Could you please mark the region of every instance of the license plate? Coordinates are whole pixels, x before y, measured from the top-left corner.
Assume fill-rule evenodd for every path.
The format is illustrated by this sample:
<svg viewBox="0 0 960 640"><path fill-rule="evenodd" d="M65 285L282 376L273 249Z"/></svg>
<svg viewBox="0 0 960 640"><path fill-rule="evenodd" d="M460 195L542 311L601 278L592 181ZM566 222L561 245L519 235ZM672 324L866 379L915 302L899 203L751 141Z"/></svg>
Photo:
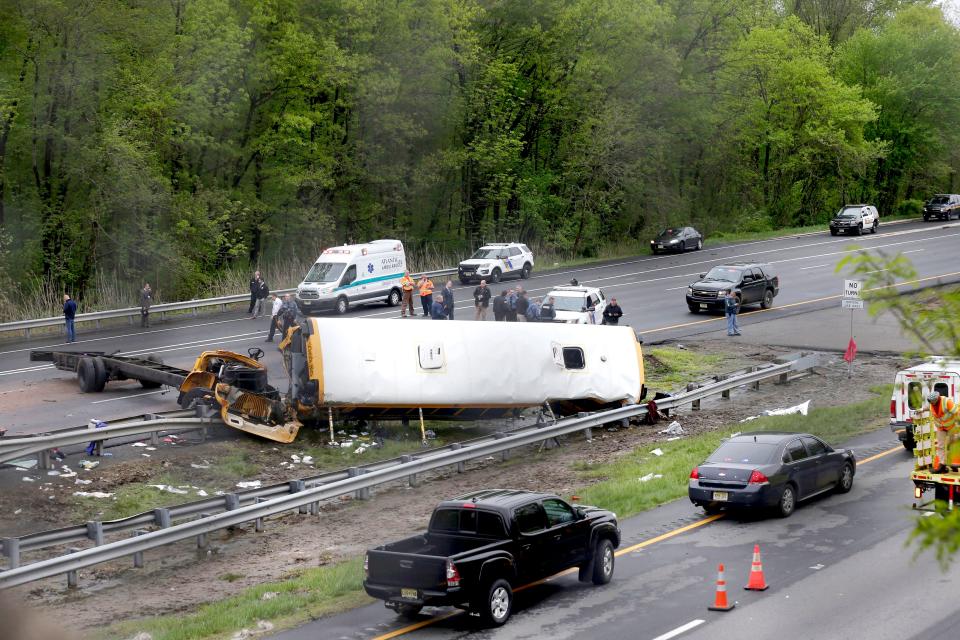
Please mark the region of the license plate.
<svg viewBox="0 0 960 640"><path fill-rule="evenodd" d="M709 306L707 304L703 303L701 303L700 306L701 309L705 309Z"/></svg>
<svg viewBox="0 0 960 640"><path fill-rule="evenodd" d="M418 593L417 589L401 588L401 597L405 599L418 599Z"/></svg>
<svg viewBox="0 0 960 640"><path fill-rule="evenodd" d="M713 492L713 501L728 501L728 492Z"/></svg>

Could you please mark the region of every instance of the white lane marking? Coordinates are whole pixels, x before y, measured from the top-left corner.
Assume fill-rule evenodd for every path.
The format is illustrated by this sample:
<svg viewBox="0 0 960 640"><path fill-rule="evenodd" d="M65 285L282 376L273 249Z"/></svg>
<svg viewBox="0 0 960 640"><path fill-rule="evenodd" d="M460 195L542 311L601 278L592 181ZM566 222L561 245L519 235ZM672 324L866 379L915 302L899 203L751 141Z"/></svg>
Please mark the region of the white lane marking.
<svg viewBox="0 0 960 640"><path fill-rule="evenodd" d="M827 263L823 264L804 267L801 267L800 270L806 270L820 268L830 266L832 266L831 263Z"/></svg>
<svg viewBox="0 0 960 640"><path fill-rule="evenodd" d="M873 270L865 272L863 272L863 275L886 272L890 270L888 269L880 269L876 270Z"/></svg>
<svg viewBox="0 0 960 640"><path fill-rule="evenodd" d="M31 372L40 371L53 368L53 365L39 365L37 366L27 367L19 369L12 370L0 372L0 376L17 374L20 373L27 373Z"/></svg>
<svg viewBox="0 0 960 640"><path fill-rule="evenodd" d="M110 398L91 402L91 404L97 404L140 397L150 395L163 393L167 393L170 391L167 389L162 389L162 390L146 392L137 394L124 395L120 397Z"/></svg>
<svg viewBox="0 0 960 640"><path fill-rule="evenodd" d="M701 619L696 619L672 630L653 639L654 640L669 640L679 635L697 627L706 621Z"/></svg>
<svg viewBox="0 0 960 640"><path fill-rule="evenodd" d="M926 251L925 250L925 249L920 248L922 249L915 249L907 251L901 252L904 254L914 253Z"/></svg>
<svg viewBox="0 0 960 640"><path fill-rule="evenodd" d="M666 291L671 291L675 290L684 289L688 287L688 285L682 285L684 286L677 287L673 287L665 289L663 290Z"/></svg>

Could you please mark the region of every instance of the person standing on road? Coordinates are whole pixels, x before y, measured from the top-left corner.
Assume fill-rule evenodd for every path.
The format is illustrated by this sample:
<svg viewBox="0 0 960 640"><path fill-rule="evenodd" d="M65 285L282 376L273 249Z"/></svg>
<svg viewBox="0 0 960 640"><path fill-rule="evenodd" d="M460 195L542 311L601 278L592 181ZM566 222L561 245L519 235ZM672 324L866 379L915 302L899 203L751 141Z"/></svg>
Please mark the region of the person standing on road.
<svg viewBox="0 0 960 640"><path fill-rule="evenodd" d="M527 321L526 313L530 303L525 291L522 287L518 286L516 292L517 297L516 306L517 318L523 321Z"/></svg>
<svg viewBox="0 0 960 640"><path fill-rule="evenodd" d="M936 430L936 455L934 472L941 473L945 471L945 464L949 462L948 451L953 440L952 432L957 425L960 412L953 400L942 396L937 391L933 391L927 397Z"/></svg>
<svg viewBox="0 0 960 640"><path fill-rule="evenodd" d="M474 290L473 295L475 302L475 320L481 321L485 322L491 298L491 291L487 286L485 280L481 280L479 286Z"/></svg>
<svg viewBox="0 0 960 640"><path fill-rule="evenodd" d="M517 293L514 289L510 289L505 295L506 299L506 315L505 320L508 322L517 322L517 309L518 297Z"/></svg>
<svg viewBox="0 0 960 640"><path fill-rule="evenodd" d="M405 319L409 307L410 317L416 317L412 300L415 283L414 279L410 276L408 271L404 271L404 274L400 281L402 293L401 310L401 317Z"/></svg>
<svg viewBox="0 0 960 640"><path fill-rule="evenodd" d="M737 316L739 304L733 289L728 289L724 300L727 323L727 330L728 336L737 336L741 335L737 322Z"/></svg>
<svg viewBox="0 0 960 640"><path fill-rule="evenodd" d="M610 304L603 310L603 320L601 324L617 326L620 318L623 314L621 307L618 304L616 298L611 298Z"/></svg>
<svg viewBox="0 0 960 640"><path fill-rule="evenodd" d="M447 319L442 294L435 294L431 308L430 317L434 320L443 320Z"/></svg>
<svg viewBox="0 0 960 640"><path fill-rule="evenodd" d="M276 331L281 320L281 310L283 306L283 300L278 296L273 293L270 297L272 300L271 315L270 330L265 342L272 342Z"/></svg>
<svg viewBox="0 0 960 640"><path fill-rule="evenodd" d="M254 314L251 319L255 319L264 314L263 308L264 302L270 295L270 291L268 286L265 281L261 278L258 284L257 298L254 309Z"/></svg>
<svg viewBox="0 0 960 640"><path fill-rule="evenodd" d="M248 311L248 315L252 315L259 296L261 277L261 273L258 269L254 274L249 283L250 298L250 302Z"/></svg>
<svg viewBox="0 0 960 640"><path fill-rule="evenodd" d="M75 317L77 309L76 303L69 294L64 294L63 314L65 319L66 339L68 343L72 343L76 341L75 326Z"/></svg>
<svg viewBox="0 0 960 640"><path fill-rule="evenodd" d="M289 293L284 296L280 311L280 317L278 321L280 325L281 333L281 343L287 336L289 329L293 327L296 323L299 310L298 306L292 294Z"/></svg>
<svg viewBox="0 0 960 640"><path fill-rule="evenodd" d="M494 321L504 321L507 313L507 302L506 300L508 292L507 290L503 290L501 294L497 296L493 299L493 305Z"/></svg>
<svg viewBox="0 0 960 640"><path fill-rule="evenodd" d="M529 322L540 322L541 313L540 298L535 298L530 300L525 313L526 321Z"/></svg>
<svg viewBox="0 0 960 640"><path fill-rule="evenodd" d="M555 298L551 296L541 305L540 312L540 322L552 322L556 320L555 303Z"/></svg>
<svg viewBox="0 0 960 640"><path fill-rule="evenodd" d="M455 303L452 280L448 280L442 292L442 298L444 307L444 311L448 320L454 320Z"/></svg>
<svg viewBox="0 0 960 640"><path fill-rule="evenodd" d="M418 282L418 287L423 313L423 317L430 317L431 313L431 308L433 300L434 285L432 281L424 275L420 279Z"/></svg>
<svg viewBox="0 0 960 640"><path fill-rule="evenodd" d="M152 294L153 293L149 283L146 283L140 292L141 324L141 328L149 328L149 311L153 301Z"/></svg>

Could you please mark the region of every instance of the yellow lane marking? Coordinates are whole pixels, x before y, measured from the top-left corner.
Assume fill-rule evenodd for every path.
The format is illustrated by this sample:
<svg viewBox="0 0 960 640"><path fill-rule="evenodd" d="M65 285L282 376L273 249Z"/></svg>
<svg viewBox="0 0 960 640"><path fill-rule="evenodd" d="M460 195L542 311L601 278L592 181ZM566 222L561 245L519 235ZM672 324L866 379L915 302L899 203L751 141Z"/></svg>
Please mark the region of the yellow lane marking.
<svg viewBox="0 0 960 640"><path fill-rule="evenodd" d="M737 314L742 317L756 314L772 312L789 308L843 298L842 294L838 294L819 298L787 304L768 309L761 309ZM714 322L725 322L725 316L706 319L651 329L640 329L642 335ZM907 281L867 289L864 291L875 291L902 286L953 276L960 276L960 271L958 271Z"/></svg>
<svg viewBox="0 0 960 640"><path fill-rule="evenodd" d="M713 515L655 537L616 551L615 556L619 557L698 528L723 518L725 513ZM458 610L424 620L370 639L372 640L389 640L464 613ZM548 577L526 584L514 589L515 593L543 584L555 578L571 574L578 571L578 568L574 567ZM858 462L859 467L866 464L901 450L901 447L894 447Z"/></svg>

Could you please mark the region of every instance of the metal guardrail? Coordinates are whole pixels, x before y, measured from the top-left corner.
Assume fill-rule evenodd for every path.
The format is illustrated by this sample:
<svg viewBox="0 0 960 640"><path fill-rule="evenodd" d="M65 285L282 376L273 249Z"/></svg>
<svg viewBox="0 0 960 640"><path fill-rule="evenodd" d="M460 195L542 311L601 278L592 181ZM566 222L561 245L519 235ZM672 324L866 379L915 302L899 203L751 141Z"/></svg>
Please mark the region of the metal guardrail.
<svg viewBox="0 0 960 640"><path fill-rule="evenodd" d="M69 586L77 586L77 570L133 555L135 566L143 566L143 552L179 541L196 538L198 546L206 546L208 533L256 520L258 531L262 529L262 519L295 509L303 513L311 506L312 513L319 513L319 503L354 491L363 499L372 486L414 477L419 473L457 464L459 472L464 462L498 453L506 455L510 449L534 444L581 431L589 432L593 427L646 415L647 405L632 405L626 407L565 419L552 424L543 424L518 432L467 443L455 443L438 451L402 456L399 460L383 461L366 467L337 472L315 479L317 486L308 489L304 480L291 481L286 494L275 497L253 496L253 504L242 505L240 496L222 498L226 511L173 525L169 509L162 509L135 517L145 525L153 523L162 528L152 531L137 530L132 538L103 544L103 533L109 530L111 523L87 522L86 538L93 539L97 546L22 566L14 566L0 573L0 588L7 588L66 573ZM762 368L716 382L658 401L658 408L664 410L699 401L712 395L728 393L731 389L775 377L785 381L789 373L813 367L817 360L814 354L783 364ZM4 541L4 552L14 565L19 564L20 538L8 538ZM44 543L35 537L30 546Z"/></svg>
<svg viewBox="0 0 960 640"><path fill-rule="evenodd" d="M198 310L205 307L220 306L222 311L226 311L226 305L249 301L249 293L152 305L150 314L159 314L161 322L167 312L193 310L194 317L198 314ZM45 318L17 321L0 324L0 333L12 331L24 331L27 338L30 338L32 329L64 325L63 315ZM102 320L127 317L132 325L134 318L140 316L140 307L128 308L77 314L74 322L95 322L99 330ZM457 268L448 268L440 270L411 274L415 278L425 275L430 278L457 274ZM275 290L270 293L280 294L295 293L297 288Z"/></svg>

